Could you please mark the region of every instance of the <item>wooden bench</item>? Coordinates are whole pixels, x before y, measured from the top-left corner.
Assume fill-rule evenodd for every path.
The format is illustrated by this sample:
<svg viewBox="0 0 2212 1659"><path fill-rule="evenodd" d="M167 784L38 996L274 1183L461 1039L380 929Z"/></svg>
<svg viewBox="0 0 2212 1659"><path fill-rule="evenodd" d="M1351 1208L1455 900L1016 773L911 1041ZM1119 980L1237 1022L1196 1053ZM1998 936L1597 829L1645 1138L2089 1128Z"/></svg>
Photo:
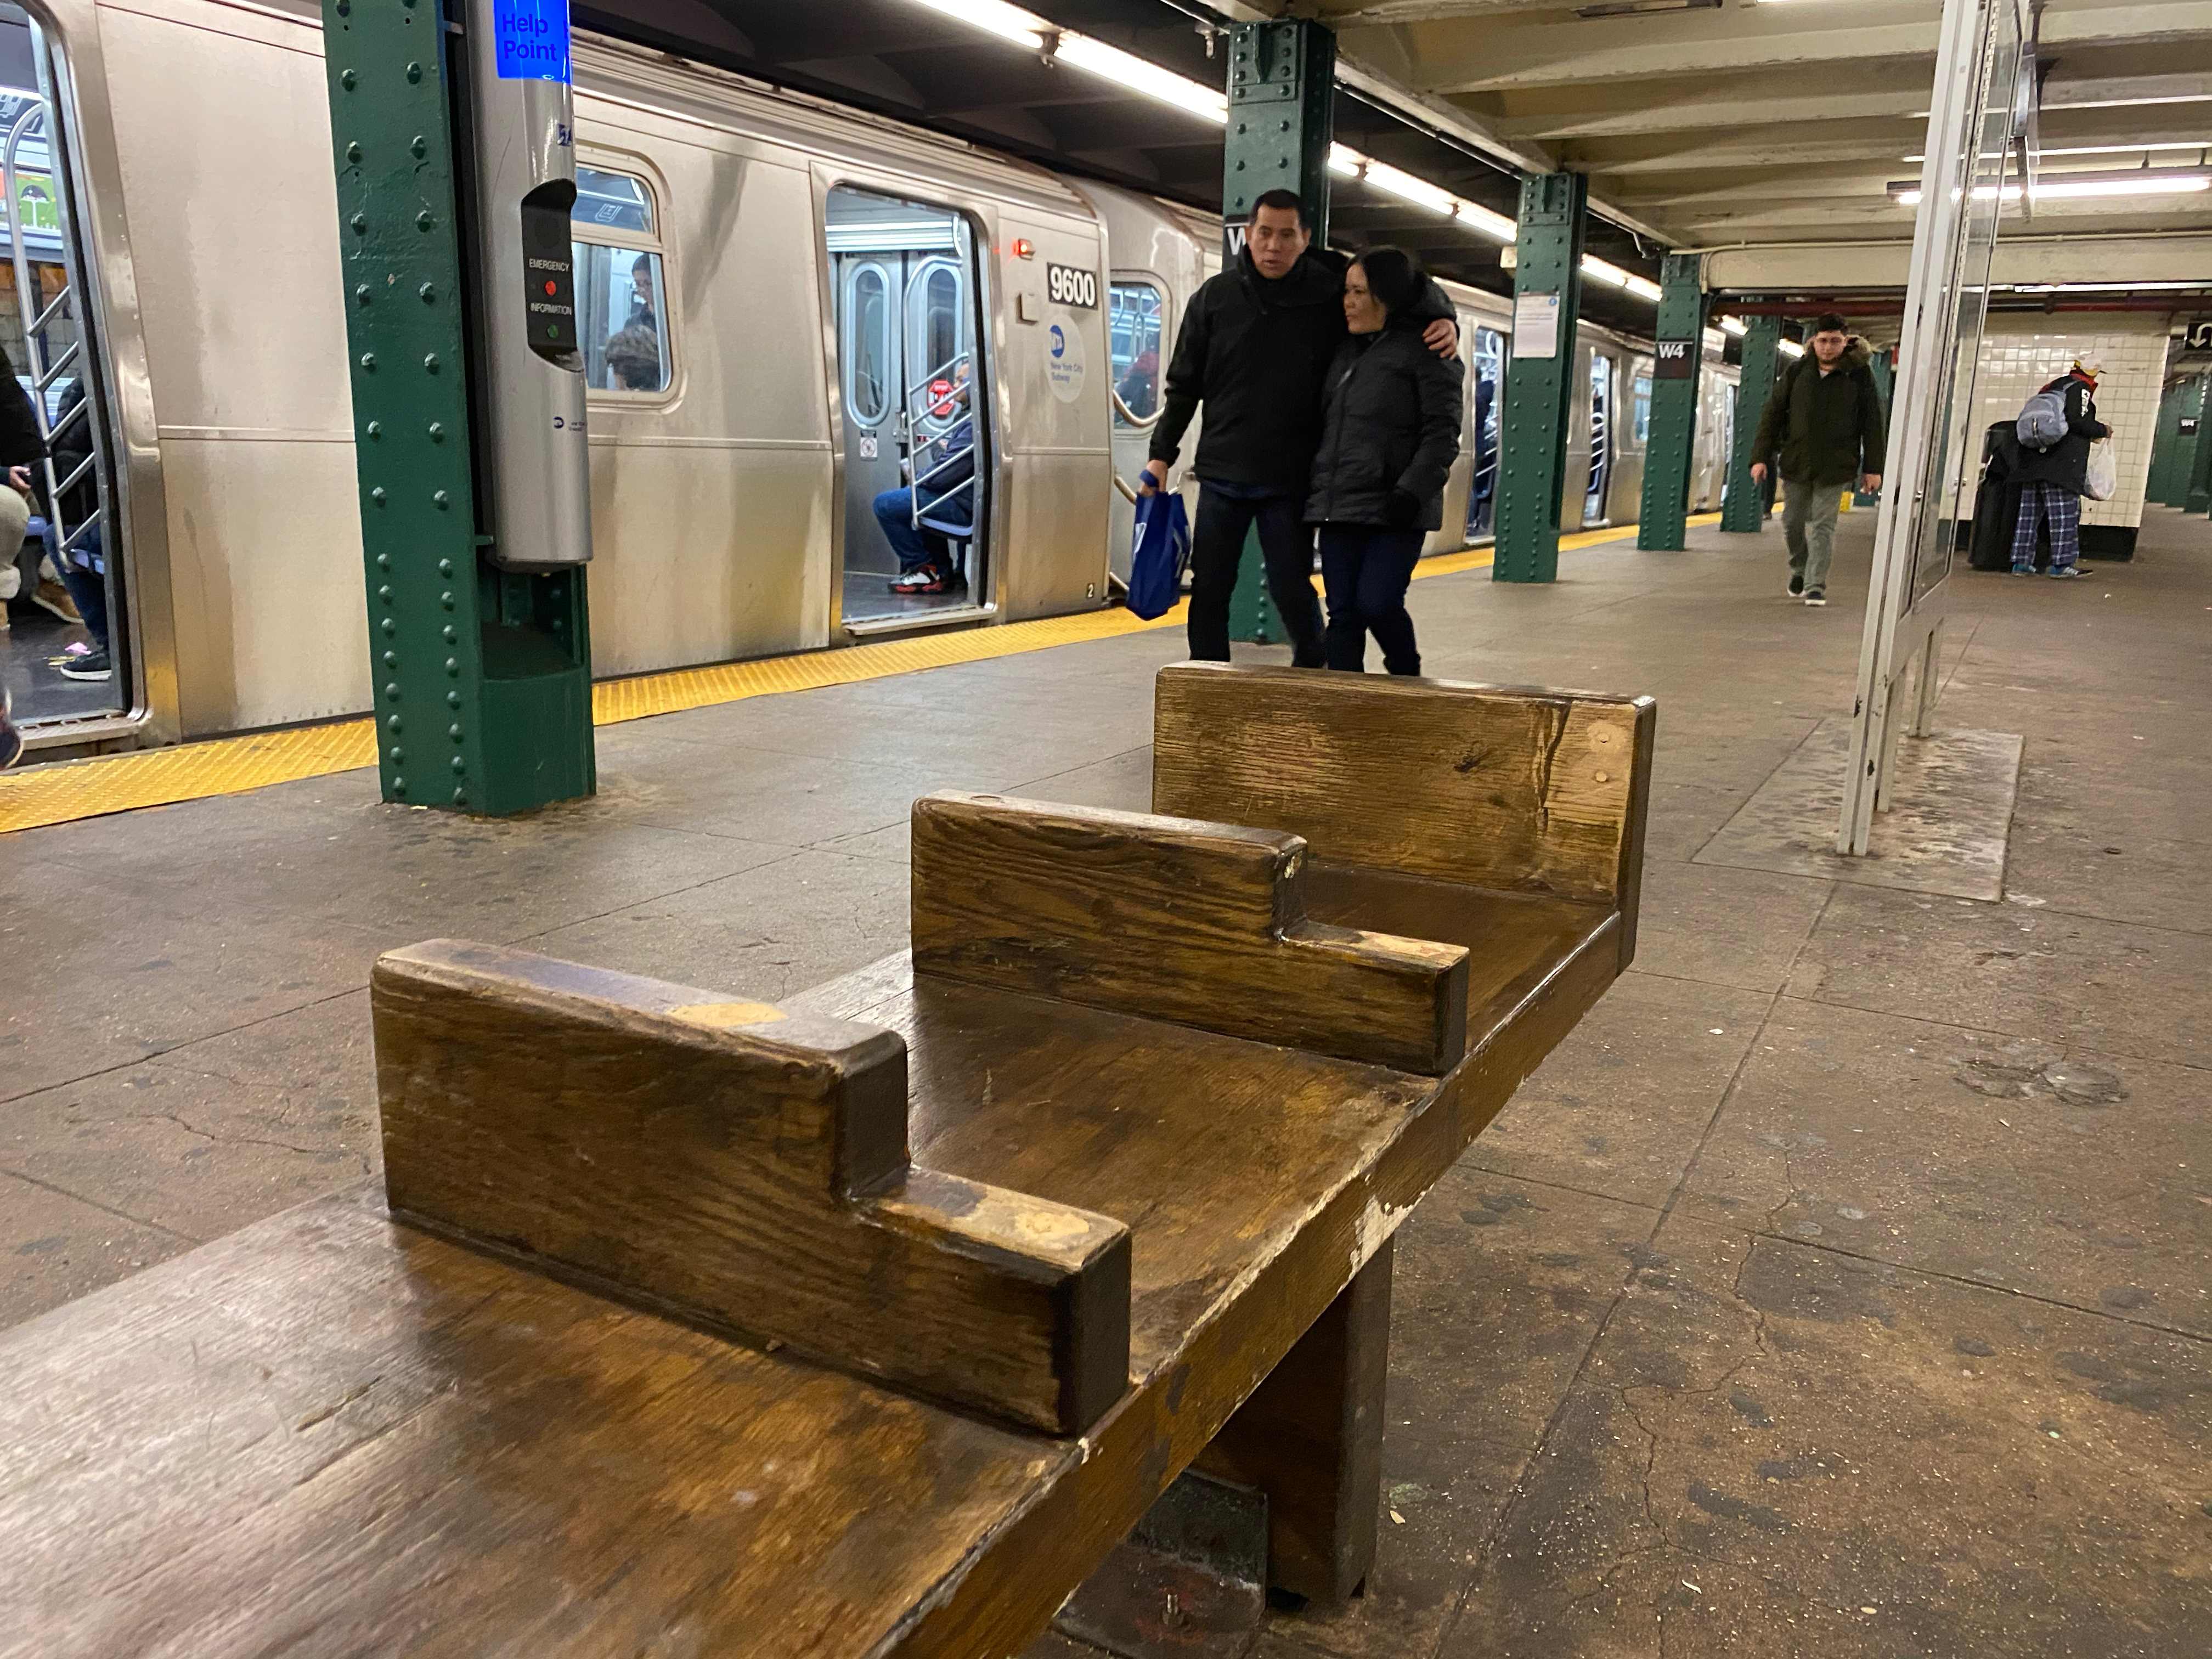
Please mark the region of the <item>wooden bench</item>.
<svg viewBox="0 0 2212 1659"><path fill-rule="evenodd" d="M1620 969L1632 950L1654 709L1647 700L1184 664L1159 677L1153 817L958 794L915 805L912 951L775 1006L481 946L438 941L386 957L372 987L386 1150L386 1187L306 1204L16 1328L0 1351L0 1654L214 1659L249 1654L1000 1656L1018 1652L1184 1468L1197 1464L1267 1492L1271 1579L1312 1596L1347 1595L1372 1560L1393 1231Z"/></svg>

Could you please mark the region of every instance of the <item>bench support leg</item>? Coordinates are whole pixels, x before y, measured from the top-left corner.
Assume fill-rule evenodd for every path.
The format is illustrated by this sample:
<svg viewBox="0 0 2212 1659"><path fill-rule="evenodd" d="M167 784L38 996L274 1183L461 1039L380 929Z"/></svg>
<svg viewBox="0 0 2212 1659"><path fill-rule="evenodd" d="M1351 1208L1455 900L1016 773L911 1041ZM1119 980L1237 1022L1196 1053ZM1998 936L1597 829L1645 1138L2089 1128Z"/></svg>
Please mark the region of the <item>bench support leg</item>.
<svg viewBox="0 0 2212 1659"><path fill-rule="evenodd" d="M1268 1499L1268 1585L1314 1601L1339 1603L1354 1594L1371 1570L1376 1546L1394 1244L1386 1243L1218 1432L1194 1467L1260 1488Z"/></svg>

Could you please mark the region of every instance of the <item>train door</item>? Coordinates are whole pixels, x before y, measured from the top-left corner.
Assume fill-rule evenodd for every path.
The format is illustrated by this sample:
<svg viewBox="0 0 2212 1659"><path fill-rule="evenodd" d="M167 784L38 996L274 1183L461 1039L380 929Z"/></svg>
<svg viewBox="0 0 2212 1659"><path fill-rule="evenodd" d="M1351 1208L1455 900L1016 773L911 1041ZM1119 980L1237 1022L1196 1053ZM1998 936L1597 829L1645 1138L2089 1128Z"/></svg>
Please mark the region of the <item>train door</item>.
<svg viewBox="0 0 2212 1659"><path fill-rule="evenodd" d="M988 368L978 354L978 273L975 240L966 219L957 213L841 186L828 192L826 234L833 286L843 432L844 475L842 617L847 627L890 624L971 607L988 591L986 468L981 435L988 430Z"/></svg>
<svg viewBox="0 0 2212 1659"><path fill-rule="evenodd" d="M1500 448L1499 435L1506 358L1504 334L1498 329L1479 326L1474 330L1473 348L1474 416L1474 470L1469 489L1466 534L1469 542L1493 537Z"/></svg>
<svg viewBox="0 0 2212 1659"><path fill-rule="evenodd" d="M1607 517L1607 499L1616 435L1614 432L1616 364L1605 351L1593 349L1589 364L1589 460L1582 519L1584 527L1602 524Z"/></svg>
<svg viewBox="0 0 2212 1659"><path fill-rule="evenodd" d="M1109 569L1124 589L1129 578L1133 530L1133 503L1127 495L1146 463L1152 431L1159 418L1167 345L1165 337L1167 300L1158 281L1146 273L1115 273L1110 284L1108 325L1112 385L1111 457L1119 489L1112 501L1113 534L1109 545Z"/></svg>
<svg viewBox="0 0 2212 1659"><path fill-rule="evenodd" d="M20 723L66 722L127 714L134 705L120 543L112 521L106 399L86 294L65 131L54 114L55 66L47 39L24 9L0 3L0 194L5 200L6 272L0 276L0 341L48 449L48 458L29 467L31 519L22 544L0 550L0 672Z"/></svg>

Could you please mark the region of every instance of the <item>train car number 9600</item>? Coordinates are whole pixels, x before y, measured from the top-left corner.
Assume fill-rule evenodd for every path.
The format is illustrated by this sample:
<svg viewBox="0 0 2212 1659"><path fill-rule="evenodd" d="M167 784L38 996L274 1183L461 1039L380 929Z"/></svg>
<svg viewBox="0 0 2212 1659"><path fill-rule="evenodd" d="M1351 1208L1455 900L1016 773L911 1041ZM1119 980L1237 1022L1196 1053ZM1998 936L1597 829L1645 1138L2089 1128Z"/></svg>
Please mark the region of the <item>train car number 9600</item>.
<svg viewBox="0 0 2212 1659"><path fill-rule="evenodd" d="M1048 294L1051 302L1076 308L1096 308L1097 302L1097 284L1096 272L1084 269L1053 264L1048 265Z"/></svg>

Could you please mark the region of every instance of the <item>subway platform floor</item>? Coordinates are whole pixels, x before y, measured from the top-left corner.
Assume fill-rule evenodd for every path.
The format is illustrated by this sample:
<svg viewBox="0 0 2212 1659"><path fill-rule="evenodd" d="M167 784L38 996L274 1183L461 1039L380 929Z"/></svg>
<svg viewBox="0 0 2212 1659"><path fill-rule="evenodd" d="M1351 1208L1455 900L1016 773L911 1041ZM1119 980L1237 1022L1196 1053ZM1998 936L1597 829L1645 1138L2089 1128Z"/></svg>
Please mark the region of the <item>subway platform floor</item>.
<svg viewBox="0 0 2212 1659"><path fill-rule="evenodd" d="M1958 571L1938 726L2023 734L2026 746L2001 902L1692 862L1739 805L1850 698L1874 515L1846 516L1826 611L1787 601L1778 525L1755 538L1698 530L1683 555L1613 544L1568 553L1556 586L1505 586L1475 571L1417 583L1412 601L1433 675L1655 694L1659 734L1637 962L1400 1232L1381 1557L1364 1595L1346 1607L1272 1613L1262 1654L1398 1659L2049 1656L2203 1659L2212 1614L2212 525L2152 507L2136 559L2069 584ZM10 1324L289 1205L362 1179L377 1167L365 981L377 951L435 934L477 938L775 1000L904 945L908 803L953 787L1143 809L1152 675L1181 641L1156 631L605 727L599 798L495 824L383 805L366 770L0 836L0 1324ZM1054 1636L1035 1655L1089 1656Z"/></svg>

